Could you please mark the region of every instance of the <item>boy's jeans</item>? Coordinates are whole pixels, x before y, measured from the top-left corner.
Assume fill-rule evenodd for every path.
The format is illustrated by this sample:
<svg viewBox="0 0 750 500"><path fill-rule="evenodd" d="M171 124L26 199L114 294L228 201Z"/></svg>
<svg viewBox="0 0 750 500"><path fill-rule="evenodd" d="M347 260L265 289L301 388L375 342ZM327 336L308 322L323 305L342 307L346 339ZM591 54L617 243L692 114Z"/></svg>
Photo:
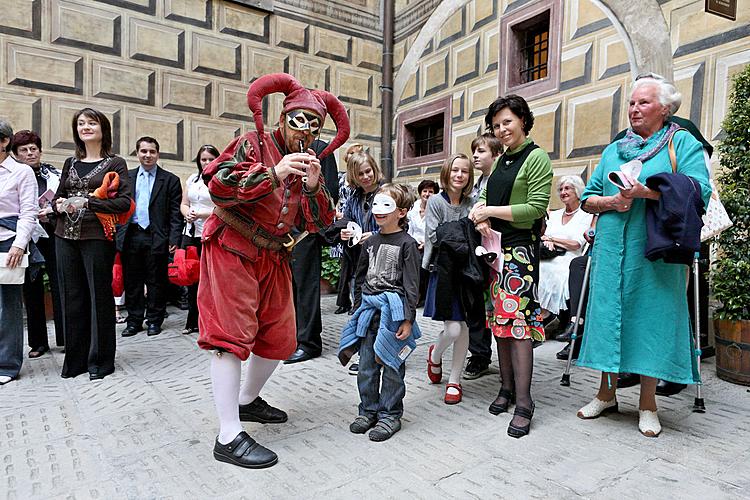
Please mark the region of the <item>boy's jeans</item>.
<svg viewBox="0 0 750 500"><path fill-rule="evenodd" d="M359 415L384 421L399 420L403 413L403 401L406 391L404 379L405 375L405 362L401 365L398 372L389 366L378 364L375 360L374 344L379 324L379 314L376 314L368 330L366 338L362 339L359 351L359 368L357 376L357 381L361 402L359 406Z"/></svg>

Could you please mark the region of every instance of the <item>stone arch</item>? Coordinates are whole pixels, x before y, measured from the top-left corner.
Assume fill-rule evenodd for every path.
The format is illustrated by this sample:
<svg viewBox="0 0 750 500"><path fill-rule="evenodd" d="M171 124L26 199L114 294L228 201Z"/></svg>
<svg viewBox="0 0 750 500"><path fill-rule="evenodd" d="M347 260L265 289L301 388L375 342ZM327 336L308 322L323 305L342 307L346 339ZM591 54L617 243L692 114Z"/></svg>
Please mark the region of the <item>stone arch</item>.
<svg viewBox="0 0 750 500"><path fill-rule="evenodd" d="M655 72L671 80L673 76L673 63L669 28L657 0L635 0L627 2L620 0L590 0L602 10L612 23L622 38L629 57L630 70L633 77L644 71ZM422 54L432 37L451 16L472 0L443 0L435 9L421 30L405 57L394 79L394 102L397 107L407 82L416 69Z"/></svg>

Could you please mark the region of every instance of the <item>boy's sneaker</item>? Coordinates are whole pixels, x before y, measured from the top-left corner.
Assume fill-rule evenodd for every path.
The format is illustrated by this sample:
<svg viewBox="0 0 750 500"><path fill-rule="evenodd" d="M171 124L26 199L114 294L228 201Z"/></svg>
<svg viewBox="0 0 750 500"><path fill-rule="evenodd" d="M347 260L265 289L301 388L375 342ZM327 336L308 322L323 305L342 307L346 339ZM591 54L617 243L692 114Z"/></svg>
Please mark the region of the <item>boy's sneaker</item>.
<svg viewBox="0 0 750 500"><path fill-rule="evenodd" d="M464 380L471 380L479 378L489 373L489 363L485 360L476 356L471 356L468 361L463 375Z"/></svg>
<svg viewBox="0 0 750 500"><path fill-rule="evenodd" d="M384 441L390 438L401 429L401 423L399 418L394 420L384 420L378 421L374 428L370 432L368 436L371 441L380 442Z"/></svg>
<svg viewBox="0 0 750 500"><path fill-rule="evenodd" d="M363 434L376 425L377 419L373 417L368 417L363 415L359 415L350 425L349 428L352 433L359 434Z"/></svg>
<svg viewBox="0 0 750 500"><path fill-rule="evenodd" d="M357 363L352 363L349 365L348 372L351 375L357 375L358 373L359 364Z"/></svg>

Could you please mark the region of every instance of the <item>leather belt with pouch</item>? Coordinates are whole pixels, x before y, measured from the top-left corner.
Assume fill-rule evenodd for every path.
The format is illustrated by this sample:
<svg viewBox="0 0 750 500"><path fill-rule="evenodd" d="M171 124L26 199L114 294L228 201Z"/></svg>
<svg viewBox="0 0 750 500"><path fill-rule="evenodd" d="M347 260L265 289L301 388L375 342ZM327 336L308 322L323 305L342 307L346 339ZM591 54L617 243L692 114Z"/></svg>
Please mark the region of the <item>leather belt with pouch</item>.
<svg viewBox="0 0 750 500"><path fill-rule="evenodd" d="M254 245L259 248L280 252L282 251L291 252L295 245L308 234L306 231L302 233L295 239L289 232L283 236L277 236L270 233L264 229L256 222L229 209L225 209L220 207L215 207L214 212L221 220L248 240Z"/></svg>

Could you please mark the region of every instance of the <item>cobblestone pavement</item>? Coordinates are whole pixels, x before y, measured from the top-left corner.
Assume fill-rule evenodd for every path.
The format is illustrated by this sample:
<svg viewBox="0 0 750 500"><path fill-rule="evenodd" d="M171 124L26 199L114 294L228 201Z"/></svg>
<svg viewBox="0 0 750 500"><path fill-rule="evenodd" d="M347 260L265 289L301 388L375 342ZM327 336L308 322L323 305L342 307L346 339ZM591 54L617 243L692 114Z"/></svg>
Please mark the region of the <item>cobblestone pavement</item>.
<svg viewBox="0 0 750 500"><path fill-rule="evenodd" d="M59 375L63 357L58 349L36 360L25 360L20 379L0 388L0 498L110 498L505 498L748 498L750 491L750 397L745 388L717 380L713 360L704 363L706 415L691 413L694 392L689 388L677 397L659 399L663 433L657 440L643 437L637 432L637 388L619 391L621 413L591 421L578 420L575 411L593 397L598 374L574 368L570 389L558 385L563 365L553 357L562 344L552 341L536 350L533 392L537 406L530 435L518 441L505 435L510 415L491 416L486 410L499 388L497 371L475 381L464 381L464 402L451 407L442 403L444 385L429 385L426 376L426 348L439 332L440 324L419 318L424 335L407 365L407 392L402 431L385 443L374 443L347 430L358 403L356 381L335 358L338 335L348 315L333 315L333 297L324 297L324 356L297 365L281 365L262 392L266 400L289 411L289 423L278 425L245 424L245 430L280 455L278 466L256 472L213 461L211 450L217 429L208 374L209 353L197 349L194 336L180 335L185 313L172 309L161 336L118 338L117 373L94 383L86 377L64 380Z"/></svg>

